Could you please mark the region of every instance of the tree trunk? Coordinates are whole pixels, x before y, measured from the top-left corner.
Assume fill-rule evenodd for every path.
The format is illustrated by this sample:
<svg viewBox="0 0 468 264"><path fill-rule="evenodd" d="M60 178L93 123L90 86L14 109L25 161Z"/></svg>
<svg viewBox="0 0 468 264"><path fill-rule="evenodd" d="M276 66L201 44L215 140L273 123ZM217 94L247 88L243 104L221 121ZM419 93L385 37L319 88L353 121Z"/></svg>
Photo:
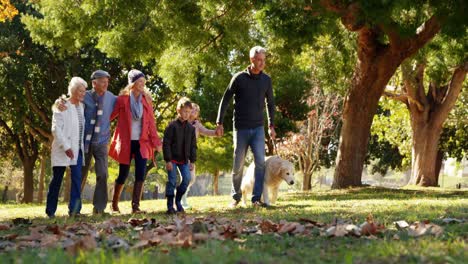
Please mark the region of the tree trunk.
<svg viewBox="0 0 468 264"><path fill-rule="evenodd" d="M363 167L370 135L370 128L375 114L377 110L379 100L388 82L403 59L400 54L394 54L396 51L387 46L381 44L378 39L380 35L375 30L365 28L359 31L358 40L358 60L348 94L345 99L343 113L342 117L343 123L341 130L339 148L336 160L336 166L332 188L344 188L352 186L360 186Z"/></svg>
<svg viewBox="0 0 468 264"><path fill-rule="evenodd" d="M422 30L410 37L402 38L394 27L383 25L377 25L373 27L362 22L359 3L355 3L348 5L334 4L327 0L324 5L327 9L340 15L342 23L347 29L358 33L357 44L357 62L348 95L345 99L343 115L343 125L341 129L340 141L332 188L343 188L361 185L361 176L369 138L371 125L381 96L388 82L404 59L413 55L440 31L440 25L437 17L433 15L421 26ZM384 35L388 37L388 44L384 44L381 40Z"/></svg>
<svg viewBox="0 0 468 264"><path fill-rule="evenodd" d="M370 135L370 130L374 116L377 110L379 99L386 85L398 66L398 63L391 61L386 64L382 63L366 70L359 68L355 74L355 80L345 101L344 111L342 116L343 122L341 129L339 149L337 155L336 162L336 166L332 188L346 188L352 186L360 186L363 167L367 151L367 148Z"/></svg>
<svg viewBox="0 0 468 264"><path fill-rule="evenodd" d="M303 186L302 190L305 191L310 191L311 189L311 183L312 177L312 173L308 172L303 172Z"/></svg>
<svg viewBox="0 0 468 264"><path fill-rule="evenodd" d="M404 64L402 68L403 77L406 91L411 99L406 103L410 112L413 141L412 152L412 168L410 184L415 184L426 187L438 185L438 177L440 172L443 155L439 150L439 142L443 126L461 91L463 82L466 76L468 69L468 62L465 62L456 68L448 85L444 86L433 84L430 85L427 94L425 92L424 82L425 62L419 62L413 71L410 64Z"/></svg>
<svg viewBox="0 0 468 264"><path fill-rule="evenodd" d="M40 170L40 172L38 196L38 203L42 204L43 200L44 186L47 163L47 156L44 152L41 159Z"/></svg>
<svg viewBox="0 0 468 264"><path fill-rule="evenodd" d="M436 183L440 182L439 181L440 172L442 167L442 165L444 154L442 151L438 150L438 152L436 162L435 173Z"/></svg>
<svg viewBox="0 0 468 264"><path fill-rule="evenodd" d="M216 170L213 176L213 195L219 195L219 170Z"/></svg>
<svg viewBox="0 0 468 264"><path fill-rule="evenodd" d="M2 196L2 201L4 204L7 200L8 189L8 185L5 185L5 186Z"/></svg>
<svg viewBox="0 0 468 264"><path fill-rule="evenodd" d="M413 127L412 165L412 173L410 183L422 186L437 186L436 172L436 168L438 153L438 146L442 127L434 128L431 124L423 125Z"/></svg>
<svg viewBox="0 0 468 264"><path fill-rule="evenodd" d="M26 203L33 203L34 187L33 183L34 179L34 166L36 159L26 158L22 161L23 165L23 172L24 176L23 181L23 187L24 193L23 202Z"/></svg>

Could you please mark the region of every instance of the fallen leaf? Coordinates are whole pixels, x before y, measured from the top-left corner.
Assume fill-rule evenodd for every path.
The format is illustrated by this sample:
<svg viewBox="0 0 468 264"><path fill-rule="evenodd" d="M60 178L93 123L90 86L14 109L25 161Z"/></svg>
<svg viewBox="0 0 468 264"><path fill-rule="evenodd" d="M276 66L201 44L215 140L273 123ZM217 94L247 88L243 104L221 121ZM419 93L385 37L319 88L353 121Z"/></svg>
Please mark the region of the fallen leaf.
<svg viewBox="0 0 468 264"><path fill-rule="evenodd" d="M345 225L341 224L339 225L333 226L327 229L326 232L326 236L337 237L342 237L346 235L347 233Z"/></svg>
<svg viewBox="0 0 468 264"><path fill-rule="evenodd" d="M398 230L399 229L405 229L409 227L409 225L406 221L402 220L398 221L394 222L394 223Z"/></svg>
<svg viewBox="0 0 468 264"><path fill-rule="evenodd" d="M426 234L427 230L428 230L425 223L423 222L416 222L409 226L408 231L408 235L412 237L418 237Z"/></svg>
<svg viewBox="0 0 468 264"><path fill-rule="evenodd" d="M434 224L430 224L430 234L435 235L437 237L443 234L443 228L441 226Z"/></svg>
<svg viewBox="0 0 468 264"><path fill-rule="evenodd" d="M305 218L300 218L299 221L308 223L312 225L312 226L316 226L321 227L325 225L326 224L316 221Z"/></svg>
<svg viewBox="0 0 468 264"><path fill-rule="evenodd" d="M56 246L58 241L59 241L59 237L57 235L51 234L45 234L41 239L40 246L43 248L55 247Z"/></svg>
<svg viewBox="0 0 468 264"><path fill-rule="evenodd" d="M296 223L286 223L281 225L280 226L280 227L277 232L280 234L288 233L294 231L296 227Z"/></svg>
<svg viewBox="0 0 468 264"><path fill-rule="evenodd" d="M107 245L109 248L116 249L122 249L126 250L129 249L129 244L123 239L119 237L115 236L111 236L107 238Z"/></svg>
<svg viewBox="0 0 468 264"><path fill-rule="evenodd" d="M263 233L267 233L274 232L278 231L278 225L269 220L264 220L259 224L259 228L262 232Z"/></svg>
<svg viewBox="0 0 468 264"><path fill-rule="evenodd" d="M207 241L211 238L209 234L203 233L196 233L194 234L193 235L193 241L196 242L202 242Z"/></svg>
<svg viewBox="0 0 468 264"><path fill-rule="evenodd" d="M358 226L351 224L349 224L345 226L345 230L346 230L348 234L353 235L359 237L361 236L361 230Z"/></svg>
<svg viewBox="0 0 468 264"><path fill-rule="evenodd" d="M0 223L0 231L5 230L9 230L10 229L10 225L6 224Z"/></svg>
<svg viewBox="0 0 468 264"><path fill-rule="evenodd" d="M65 247L65 249L69 254L74 255L81 251L87 251L95 249L97 247L97 243L94 237L89 235L88 235L74 241Z"/></svg>
<svg viewBox="0 0 468 264"><path fill-rule="evenodd" d="M466 221L464 219L450 218L445 218L441 220L443 221L442 222L446 224L457 223L462 223Z"/></svg>

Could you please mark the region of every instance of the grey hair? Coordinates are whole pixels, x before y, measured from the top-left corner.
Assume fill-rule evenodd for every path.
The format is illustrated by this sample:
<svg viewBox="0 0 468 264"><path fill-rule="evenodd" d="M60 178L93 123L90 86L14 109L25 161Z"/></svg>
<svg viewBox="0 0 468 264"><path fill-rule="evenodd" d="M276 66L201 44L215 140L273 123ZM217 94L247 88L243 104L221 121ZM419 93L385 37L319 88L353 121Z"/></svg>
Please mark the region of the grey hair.
<svg viewBox="0 0 468 264"><path fill-rule="evenodd" d="M254 58L256 54L263 53L265 54L266 53L266 49L260 46L256 46L250 49L250 58Z"/></svg>
<svg viewBox="0 0 468 264"><path fill-rule="evenodd" d="M70 82L68 86L68 96L71 96L74 91L80 86L82 86L86 89L88 86L87 82L83 79L80 77L73 77Z"/></svg>

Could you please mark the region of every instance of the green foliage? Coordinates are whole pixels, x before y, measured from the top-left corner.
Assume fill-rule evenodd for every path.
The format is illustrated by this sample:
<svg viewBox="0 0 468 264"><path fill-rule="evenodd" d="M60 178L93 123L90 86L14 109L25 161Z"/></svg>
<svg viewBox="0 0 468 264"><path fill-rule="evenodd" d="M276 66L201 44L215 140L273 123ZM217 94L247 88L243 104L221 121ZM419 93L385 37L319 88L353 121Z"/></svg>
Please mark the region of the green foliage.
<svg viewBox="0 0 468 264"><path fill-rule="evenodd" d="M197 140L197 158L196 167L198 173L207 172L211 174L222 171L229 171L232 167L232 157L233 153L232 132L228 132L222 137L212 137L200 136ZM207 128L213 127L213 125L207 124L206 125Z"/></svg>
<svg viewBox="0 0 468 264"><path fill-rule="evenodd" d="M51 47L56 47L65 52L73 52L88 44L93 44L101 51L111 57L118 58L126 63L142 62L148 64L156 59L157 63L153 65L154 69L174 91L180 91L186 88L193 88L198 67L205 69L211 68L226 67L230 52L234 49L247 50L251 43L249 32L249 24L252 18L246 6L240 2L224 1L162 1L156 2L147 0L133 1L126 1L112 0L103 2L89 1L78 2L67 0L61 1L42 1L37 5L43 17L24 16L23 21L28 27L34 40Z"/></svg>
<svg viewBox="0 0 468 264"><path fill-rule="evenodd" d="M388 160L392 165L396 165L403 155L401 167L406 168L411 165L412 133L408 111L405 105L393 100L383 98L380 102L380 113L374 116L373 124L371 130L371 134L377 136L377 142L371 140L371 143L383 144L383 146L376 146L371 148L377 148L381 155L381 162ZM393 147L392 149L388 144L398 148L398 155ZM388 152L384 152L385 148Z"/></svg>
<svg viewBox="0 0 468 264"><path fill-rule="evenodd" d="M468 105L468 92L467 85L465 85L458 99L454 108L449 115L448 119L444 125L439 145L441 151L445 153L445 157L451 157L455 158L459 161L468 156L468 110L466 106ZM464 82L467 84L468 80Z"/></svg>

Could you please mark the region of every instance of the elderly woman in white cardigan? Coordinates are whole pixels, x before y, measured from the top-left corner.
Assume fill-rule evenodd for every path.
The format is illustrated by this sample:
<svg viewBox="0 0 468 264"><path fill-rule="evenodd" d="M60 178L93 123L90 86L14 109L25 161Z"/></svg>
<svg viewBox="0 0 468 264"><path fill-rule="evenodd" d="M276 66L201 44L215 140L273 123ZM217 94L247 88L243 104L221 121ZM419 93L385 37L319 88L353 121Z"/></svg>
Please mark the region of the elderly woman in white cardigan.
<svg viewBox="0 0 468 264"><path fill-rule="evenodd" d="M83 141L84 137L84 110L82 102L84 98L87 86L87 84L81 77L73 77L70 82L68 88L68 94L70 98L64 102L67 108L66 110L61 112L57 109L53 108L52 126L51 130L54 138L52 143L51 158L52 162L53 176L48 189L46 208L46 214L51 218L55 217L55 213L57 208L58 196L66 167L69 166L71 171L71 184L69 208L69 216L79 215L81 208L81 170L84 160L84 145Z"/></svg>

